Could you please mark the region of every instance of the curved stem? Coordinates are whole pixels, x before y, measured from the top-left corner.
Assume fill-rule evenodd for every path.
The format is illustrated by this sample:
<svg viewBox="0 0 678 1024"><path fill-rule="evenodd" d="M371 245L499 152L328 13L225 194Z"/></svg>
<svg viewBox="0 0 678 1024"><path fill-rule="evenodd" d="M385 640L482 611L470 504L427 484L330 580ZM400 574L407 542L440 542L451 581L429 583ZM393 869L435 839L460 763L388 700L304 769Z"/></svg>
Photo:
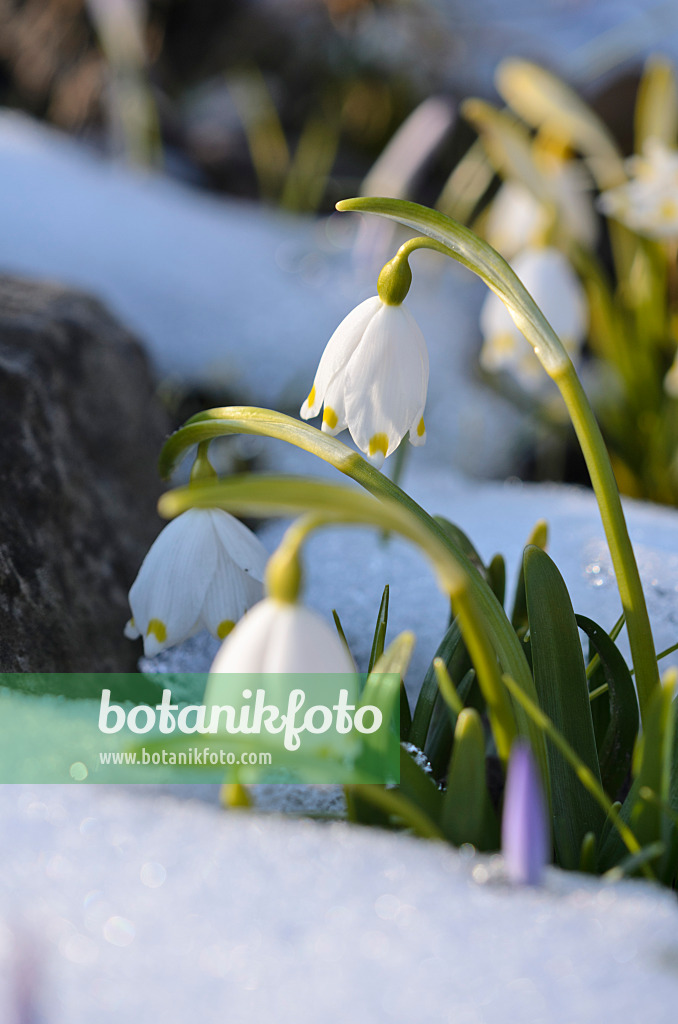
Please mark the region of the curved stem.
<svg viewBox="0 0 678 1024"><path fill-rule="evenodd" d="M636 676L641 717L645 722L650 697L659 685L659 676L648 612L633 549L631 545L613 470L595 417L568 355L552 327L513 271L503 258L468 229L440 213L409 202L376 198L363 198L342 201L336 205L339 210L374 213L400 222L413 229L426 232L426 236L404 244L412 249L425 246L446 255L472 270L498 295L521 332L532 346L544 368L558 386L571 418L585 458L608 542L626 619L632 658Z"/></svg>
<svg viewBox="0 0 678 1024"><path fill-rule="evenodd" d="M469 578L474 600L494 639L494 646L503 669L515 677L525 691L536 699L533 680L520 642L500 602L480 573L462 550L434 519L405 492L354 451L338 440L307 424L281 413L254 407L223 407L196 414L167 440L160 454L159 467L161 476L168 478L189 447L202 441L224 435L244 433L281 439L323 459L378 498L394 501L404 508L450 551ZM527 718L517 711L522 734L529 733L536 754L544 771L546 764L545 746L541 737L533 735ZM301 503L297 511L305 511Z"/></svg>
<svg viewBox="0 0 678 1024"><path fill-rule="evenodd" d="M567 407L586 462L608 542L626 621L635 672L641 716L644 720L651 695L659 684L659 672L646 602L614 475L601 432L572 363L562 372L554 377Z"/></svg>
<svg viewBox="0 0 678 1024"><path fill-rule="evenodd" d="M267 570L267 586L276 585L283 600L295 600L298 581L297 567L301 547L316 528L336 523L351 525L368 525L396 532L418 546L430 561L442 588L449 597L456 614L485 699L499 757L506 764L516 732L516 723L511 700L502 682L494 646L472 592L474 585L470 576L451 549L416 516L400 504L390 499L376 501L360 493L330 485L306 481L305 504L313 503L315 507L291 524L271 558L274 570ZM276 514L282 509L286 494L290 491L288 478L246 478L180 488L163 496L160 506L162 510L175 514L191 506L218 507ZM298 504L299 498L293 497L292 506ZM291 574L291 587L286 581Z"/></svg>

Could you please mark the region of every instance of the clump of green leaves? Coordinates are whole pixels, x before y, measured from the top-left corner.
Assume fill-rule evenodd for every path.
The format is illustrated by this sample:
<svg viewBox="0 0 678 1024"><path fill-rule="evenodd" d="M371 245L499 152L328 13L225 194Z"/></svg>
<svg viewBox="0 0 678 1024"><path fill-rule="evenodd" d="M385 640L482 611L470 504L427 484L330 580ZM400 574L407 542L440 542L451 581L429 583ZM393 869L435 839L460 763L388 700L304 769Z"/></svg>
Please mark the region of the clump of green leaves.
<svg viewBox="0 0 678 1024"><path fill-rule="evenodd" d="M639 872L673 886L678 873L678 745L675 741L674 676L670 673L653 697L645 730L640 736L638 702L630 670L615 641L621 622L609 632L587 617L575 615L561 573L545 551L546 529L540 522L529 539L509 613L531 668L537 699L522 702L546 740L547 769L542 779L550 811L554 863L566 869L619 875ZM408 829L419 835L440 837L455 845L470 844L484 852L498 849L505 774L482 695L457 618L452 618L413 705L403 687L401 693L401 780L386 806L373 788L355 788L348 803L353 820ZM503 559L498 555L485 567L466 538L483 574L501 601L504 597ZM383 603L374 636L384 631ZM511 694L520 690L505 676Z"/></svg>

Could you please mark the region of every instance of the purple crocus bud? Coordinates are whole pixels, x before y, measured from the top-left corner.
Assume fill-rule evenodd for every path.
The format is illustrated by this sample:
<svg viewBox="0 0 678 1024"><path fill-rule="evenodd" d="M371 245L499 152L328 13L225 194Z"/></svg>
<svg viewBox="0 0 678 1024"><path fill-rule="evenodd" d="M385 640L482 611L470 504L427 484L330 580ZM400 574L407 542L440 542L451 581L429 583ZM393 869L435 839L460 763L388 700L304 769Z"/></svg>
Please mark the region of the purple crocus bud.
<svg viewBox="0 0 678 1024"><path fill-rule="evenodd" d="M549 833L542 789L537 769L529 745L520 739L512 747L509 763L504 798L502 824L502 848L506 872L511 881L518 884L539 885L544 867L549 857Z"/></svg>

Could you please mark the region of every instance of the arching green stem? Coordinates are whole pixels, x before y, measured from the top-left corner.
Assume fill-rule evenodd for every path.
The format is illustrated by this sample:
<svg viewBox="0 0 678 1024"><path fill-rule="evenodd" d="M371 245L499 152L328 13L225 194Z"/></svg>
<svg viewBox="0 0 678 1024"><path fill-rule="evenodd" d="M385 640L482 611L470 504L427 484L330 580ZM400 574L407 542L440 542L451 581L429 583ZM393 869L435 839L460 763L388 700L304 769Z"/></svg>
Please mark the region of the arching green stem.
<svg viewBox="0 0 678 1024"><path fill-rule="evenodd" d="M325 460L382 501L391 501L409 512L429 534L452 553L457 563L468 577L473 600L484 620L502 669L516 679L525 691L536 700L536 693L532 676L519 640L501 604L485 580L463 551L429 514L408 495L358 454L338 440L310 425L278 412L250 407L224 407L197 414L167 440L160 454L159 469L161 476L167 478L190 447L205 440L225 435L243 433L285 440ZM287 480L289 498L278 515L301 514L310 510L321 512L336 500L336 488L315 481L311 492L308 481ZM546 781L547 777L546 749L543 738L518 706L516 716L521 734L529 736ZM168 494L160 503L161 513L170 517L180 511ZM191 488L192 499L187 493L182 499L186 507L198 500L197 491ZM266 496L267 478L261 477L262 499ZM228 485L236 485L232 478ZM269 510L265 515L277 514Z"/></svg>
<svg viewBox="0 0 678 1024"><path fill-rule="evenodd" d="M595 417L571 361L558 337L516 275L499 254L465 227L436 211L405 201L376 198L358 198L337 203L338 210L373 213L395 220L415 230L424 231L427 237L409 240L403 248L427 247L444 254L467 267L480 277L502 301L518 327L533 347L544 368L559 388L581 446L598 503L611 555L626 619L632 658L636 676L641 717L645 720L650 698L659 684L659 674L648 612L633 549L630 541L619 494L607 451Z"/></svg>
<svg viewBox="0 0 678 1024"><path fill-rule="evenodd" d="M452 551L413 514L395 501L388 499L379 501L353 490L312 480L296 480L291 488L289 478L251 476L212 483L192 485L168 492L160 500L159 508L163 514L173 516L191 507L220 507L247 514L288 514L296 509L301 499L308 512L290 526L271 561L283 568L281 575L276 571L270 576L284 575L288 567L292 566L292 588L297 584L294 567L298 564L300 548L312 532L321 526L332 524L368 525L398 533L418 546L430 561L441 587L448 595L461 627L486 702L499 757L506 764L516 732L516 723L511 701L501 679L494 645L473 597L471 578Z"/></svg>

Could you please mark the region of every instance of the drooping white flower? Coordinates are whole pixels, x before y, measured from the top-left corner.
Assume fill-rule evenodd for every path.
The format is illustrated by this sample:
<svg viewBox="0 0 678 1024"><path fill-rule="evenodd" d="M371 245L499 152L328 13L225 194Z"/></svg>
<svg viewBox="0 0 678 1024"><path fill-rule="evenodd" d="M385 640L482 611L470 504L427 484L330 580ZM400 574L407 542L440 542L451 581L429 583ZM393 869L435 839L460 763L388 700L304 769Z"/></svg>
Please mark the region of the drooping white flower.
<svg viewBox="0 0 678 1024"><path fill-rule="evenodd" d="M599 209L604 213L622 222L634 231L652 238L678 238L678 150L670 149L658 138L650 138L645 142L642 155L629 158L626 162L629 181L601 194L598 201Z"/></svg>
<svg viewBox="0 0 678 1024"><path fill-rule="evenodd" d="M584 290L568 261L559 250L552 248L527 248L512 261L512 267L555 331L572 359L576 360L585 337L588 325L588 312ZM479 357L482 367L491 372L506 370L513 374L522 386L529 391L538 390L547 378L531 346L518 329L503 303L494 293L489 293L483 305L480 317L480 325L484 343Z"/></svg>
<svg viewBox="0 0 678 1024"><path fill-rule="evenodd" d="M223 643L211 667L204 699L207 705L241 707L244 698L253 692L248 688L243 692L243 677L251 674L264 675L266 702L286 713L292 691L301 689L307 699L307 708L318 703L332 706L341 689L346 691L349 705L356 706L359 700L359 681L353 661L335 629L314 612L297 603L273 597L267 597L246 613ZM335 756L344 760L358 754L355 737L331 732L305 733L302 746L304 755L323 759ZM322 678L328 674L340 676L339 689L335 691L336 678L331 678L326 688ZM269 750L283 738L275 735L265 738ZM330 692L333 699L325 699Z"/></svg>
<svg viewBox="0 0 678 1024"><path fill-rule="evenodd" d="M593 248L596 242L598 225L590 194L590 183L581 164L575 161L554 160L542 161L547 193L552 197L551 208L538 200L526 185L512 178L504 182L492 202L487 219L485 234L490 244L509 260L524 248L540 244L551 226L554 210L563 233L586 248Z"/></svg>
<svg viewBox="0 0 678 1024"><path fill-rule="evenodd" d="M194 508L185 512L170 522L159 535L146 555L129 595L132 617L124 632L130 638L143 637L146 656L152 657L164 648L177 644L204 628L220 639L228 635L235 623L262 595L262 581L268 554L254 534L235 518L223 510Z"/></svg>
<svg viewBox="0 0 678 1024"><path fill-rule="evenodd" d="M429 364L425 341L413 317L403 304L392 305L375 296L361 303L343 320L330 339L321 358L311 391L300 412L301 418L308 419L317 415L324 403L322 430L334 435L347 428L358 447L377 468L397 447L407 432L412 445L422 445L425 440L424 410L428 386Z"/></svg>
<svg viewBox="0 0 678 1024"><path fill-rule="evenodd" d="M211 673L355 673L355 667L345 646L334 629L314 612L299 604L268 597L261 601L248 611L224 641L211 668Z"/></svg>

